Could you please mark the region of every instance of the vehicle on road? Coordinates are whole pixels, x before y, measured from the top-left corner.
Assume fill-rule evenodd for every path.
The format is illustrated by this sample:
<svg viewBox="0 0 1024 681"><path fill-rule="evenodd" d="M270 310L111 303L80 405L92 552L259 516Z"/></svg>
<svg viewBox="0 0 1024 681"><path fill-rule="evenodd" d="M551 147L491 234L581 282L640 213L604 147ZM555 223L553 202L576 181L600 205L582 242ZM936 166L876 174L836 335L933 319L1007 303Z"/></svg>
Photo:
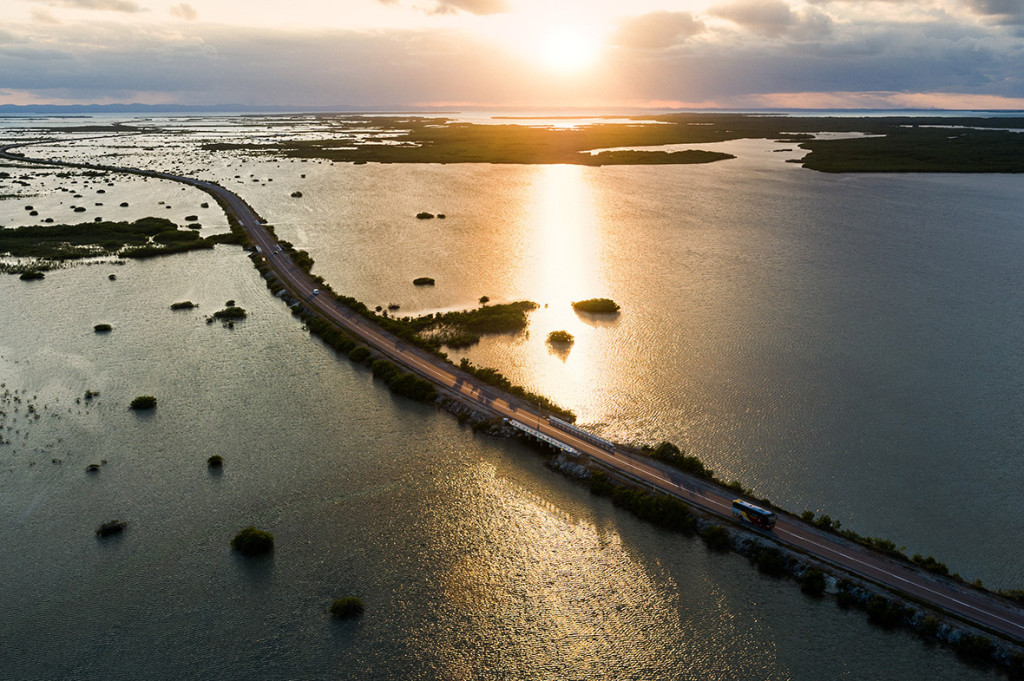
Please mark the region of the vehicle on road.
<svg viewBox="0 0 1024 681"><path fill-rule="evenodd" d="M320 292L318 288L314 288L312 292L312 295L315 296L319 295Z"/></svg>
<svg viewBox="0 0 1024 681"><path fill-rule="evenodd" d="M773 528L776 522L776 515L772 512L740 499L735 499L732 503L732 509L733 515L748 523L760 528L769 530Z"/></svg>

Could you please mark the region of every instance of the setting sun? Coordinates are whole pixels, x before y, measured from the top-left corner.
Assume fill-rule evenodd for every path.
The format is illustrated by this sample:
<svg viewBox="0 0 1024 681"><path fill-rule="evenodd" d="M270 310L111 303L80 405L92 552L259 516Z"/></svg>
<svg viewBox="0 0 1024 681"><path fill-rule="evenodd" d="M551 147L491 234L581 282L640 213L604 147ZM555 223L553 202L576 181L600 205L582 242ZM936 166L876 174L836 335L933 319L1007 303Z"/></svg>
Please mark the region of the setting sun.
<svg viewBox="0 0 1024 681"><path fill-rule="evenodd" d="M552 71L563 74L569 74L582 71L596 62L599 51L599 44L597 39L572 28L559 28L550 30L542 41L539 56L545 67Z"/></svg>

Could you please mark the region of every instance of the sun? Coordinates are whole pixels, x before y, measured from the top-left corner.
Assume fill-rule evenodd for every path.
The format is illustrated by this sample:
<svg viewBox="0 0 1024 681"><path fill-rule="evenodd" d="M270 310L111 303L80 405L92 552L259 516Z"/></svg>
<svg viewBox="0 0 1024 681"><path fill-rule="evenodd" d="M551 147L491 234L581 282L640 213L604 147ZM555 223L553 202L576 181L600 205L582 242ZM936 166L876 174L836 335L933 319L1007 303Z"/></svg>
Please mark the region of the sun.
<svg viewBox="0 0 1024 681"><path fill-rule="evenodd" d="M581 72L594 64L597 60L600 48L599 42L595 37L588 35L582 31L570 27L552 28L542 39L540 46L539 57L542 64L549 70L559 74L567 75Z"/></svg>

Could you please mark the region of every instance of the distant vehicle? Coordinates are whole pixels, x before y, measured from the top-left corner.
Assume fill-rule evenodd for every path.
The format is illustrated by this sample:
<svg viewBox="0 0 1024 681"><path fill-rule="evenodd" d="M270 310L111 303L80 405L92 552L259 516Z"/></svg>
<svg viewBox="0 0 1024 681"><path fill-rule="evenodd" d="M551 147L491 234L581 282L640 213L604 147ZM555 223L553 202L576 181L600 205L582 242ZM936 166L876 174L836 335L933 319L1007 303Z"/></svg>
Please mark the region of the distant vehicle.
<svg viewBox="0 0 1024 681"><path fill-rule="evenodd" d="M320 292L318 288L314 288L312 292L312 295L317 296Z"/></svg>
<svg viewBox="0 0 1024 681"><path fill-rule="evenodd" d="M742 520L758 527L769 530L773 528L776 522L776 515L772 512L740 499L737 499L732 502L732 510L733 514Z"/></svg>

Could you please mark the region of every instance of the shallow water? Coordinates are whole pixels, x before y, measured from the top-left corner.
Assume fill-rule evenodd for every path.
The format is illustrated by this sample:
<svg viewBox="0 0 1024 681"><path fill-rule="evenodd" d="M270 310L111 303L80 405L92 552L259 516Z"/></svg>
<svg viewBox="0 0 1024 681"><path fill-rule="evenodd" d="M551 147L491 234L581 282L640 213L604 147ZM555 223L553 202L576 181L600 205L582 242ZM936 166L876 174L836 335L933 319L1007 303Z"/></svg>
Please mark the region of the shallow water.
<svg viewBox="0 0 1024 681"><path fill-rule="evenodd" d="M478 438L443 414L395 397L304 333L236 247L117 266L102 263L50 273L41 283L0 277L0 359L8 444L0 445L0 520L7 550L0 554L0 666L18 678L629 678L646 679L995 678L907 635L876 630L860 615L807 599L791 584L761 577L739 557L710 555L700 543L648 527L544 468L540 457L514 443ZM204 170L231 178L241 167L265 180L239 191L289 239L311 251L332 286L373 303L399 302L408 311L472 305L479 296L542 301L527 335L486 340L468 355L549 393L607 435L644 440L671 438L774 499L829 511L860 531L900 538L969 575L1017 585L1022 535L1006 513L1019 472L1019 325L1018 262L1016 178L822 176L777 163L780 156L751 144L731 165L666 168L443 166L409 167L217 161ZM243 561L228 551L230 536L249 523L274 531L278 547L270 561ZM615 321L577 318L567 302L607 294L624 305ZM124 183L106 199L156 206L179 188ZM343 594L362 596L368 611L357 623L331 623L324 609ZM230 298L251 312L234 330L203 321ZM567 356L549 352L542 341L552 328L568 328L578 340ZM122 537L100 543L92 531L114 516L131 523ZM157 411L140 417L126 408L138 393L158 396ZM227 460L223 474L209 474L204 460L216 452ZM436 276L433 290L414 289L412 277ZM172 313L170 303L190 299L199 310ZM446 220L417 221L418 211L446 212ZM0 219L24 209L0 200ZM92 333L99 321L114 325L108 336ZM202 197L175 200L184 210ZM83 469L105 459L98 475Z"/></svg>

